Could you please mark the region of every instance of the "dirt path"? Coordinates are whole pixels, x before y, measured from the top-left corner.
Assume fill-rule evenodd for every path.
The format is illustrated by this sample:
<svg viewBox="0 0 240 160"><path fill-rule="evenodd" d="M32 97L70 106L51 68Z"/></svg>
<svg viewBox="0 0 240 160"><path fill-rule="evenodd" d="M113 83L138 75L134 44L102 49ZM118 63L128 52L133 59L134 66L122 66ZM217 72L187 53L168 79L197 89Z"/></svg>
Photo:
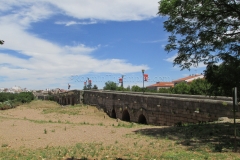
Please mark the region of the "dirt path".
<svg viewBox="0 0 240 160"><path fill-rule="evenodd" d="M67 146L74 145L77 143L102 143L105 145L113 144L117 142L124 145L129 145L131 143L130 139L125 139L126 135L130 134L134 134L134 131L141 128L148 128L152 126L130 127L116 127L121 123L127 125L131 125L128 123L120 122L115 119L109 118L106 114L101 111L99 111L95 108L90 106L83 109L76 108L72 109L64 108L63 110L57 109L61 106L53 106L54 110L53 111L48 107L35 107L23 106L8 110L0 111L0 145L6 144L8 147L13 148L25 147L26 148L42 148L48 146ZM45 113L49 111L49 113Z"/></svg>

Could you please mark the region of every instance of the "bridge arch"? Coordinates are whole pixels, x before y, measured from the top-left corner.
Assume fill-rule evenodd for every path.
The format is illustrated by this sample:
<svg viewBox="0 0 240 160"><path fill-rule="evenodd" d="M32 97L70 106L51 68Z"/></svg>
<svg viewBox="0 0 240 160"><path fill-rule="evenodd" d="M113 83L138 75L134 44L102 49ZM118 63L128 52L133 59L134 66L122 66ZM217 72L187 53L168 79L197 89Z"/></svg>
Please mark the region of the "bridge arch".
<svg viewBox="0 0 240 160"><path fill-rule="evenodd" d="M130 115L128 111L129 110L124 110L122 114L122 120L125 121L130 122Z"/></svg>
<svg viewBox="0 0 240 160"><path fill-rule="evenodd" d="M73 96L72 101L72 105L71 103L72 106L75 105L75 98Z"/></svg>
<svg viewBox="0 0 240 160"><path fill-rule="evenodd" d="M117 118L116 115L115 109L112 109L111 116L111 118L115 118L116 119Z"/></svg>
<svg viewBox="0 0 240 160"><path fill-rule="evenodd" d="M138 123L143 124L147 124L147 122L146 118L142 113L138 118Z"/></svg>

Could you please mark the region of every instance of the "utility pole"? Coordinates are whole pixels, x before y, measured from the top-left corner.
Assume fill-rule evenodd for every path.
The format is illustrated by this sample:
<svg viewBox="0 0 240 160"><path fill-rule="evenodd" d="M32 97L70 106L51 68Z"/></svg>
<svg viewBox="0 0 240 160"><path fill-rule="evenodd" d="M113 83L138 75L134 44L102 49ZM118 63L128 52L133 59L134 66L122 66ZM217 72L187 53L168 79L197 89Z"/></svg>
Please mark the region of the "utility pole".
<svg viewBox="0 0 240 160"><path fill-rule="evenodd" d="M145 70L143 68L142 70L143 82L143 95L144 93L144 82L145 78L144 80L144 74Z"/></svg>
<svg viewBox="0 0 240 160"><path fill-rule="evenodd" d="M233 111L234 125L234 149L236 153L237 151L237 144L236 129L236 112L238 107L237 96L237 87L234 87L233 90Z"/></svg>
<svg viewBox="0 0 240 160"><path fill-rule="evenodd" d="M123 81L124 75L122 75L122 81L121 86L123 89Z"/></svg>

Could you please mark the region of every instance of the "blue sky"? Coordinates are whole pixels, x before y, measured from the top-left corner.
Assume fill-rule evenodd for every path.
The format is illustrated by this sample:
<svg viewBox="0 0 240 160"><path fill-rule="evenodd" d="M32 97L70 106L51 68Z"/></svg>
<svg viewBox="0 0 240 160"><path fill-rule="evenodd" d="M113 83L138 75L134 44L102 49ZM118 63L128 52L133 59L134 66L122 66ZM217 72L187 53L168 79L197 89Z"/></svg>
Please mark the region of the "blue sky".
<svg viewBox="0 0 240 160"><path fill-rule="evenodd" d="M100 0L38 0L10 0L0 4L0 39L5 41L4 45L0 45L0 88L9 88L15 86L19 86L23 88L33 89L60 88L67 89L67 83L71 84L71 89L83 89L84 81L88 78L101 89L107 80L117 82L120 77L124 74L124 87L135 85L142 86L142 68L149 76L149 81L145 82L145 86L153 84L159 81L171 81L192 74L202 73L205 68L204 65L188 70L181 71L179 67L172 64L174 58L178 52L167 53L163 48L167 43L169 33L164 30L163 23L167 18L158 16L158 0Z"/></svg>

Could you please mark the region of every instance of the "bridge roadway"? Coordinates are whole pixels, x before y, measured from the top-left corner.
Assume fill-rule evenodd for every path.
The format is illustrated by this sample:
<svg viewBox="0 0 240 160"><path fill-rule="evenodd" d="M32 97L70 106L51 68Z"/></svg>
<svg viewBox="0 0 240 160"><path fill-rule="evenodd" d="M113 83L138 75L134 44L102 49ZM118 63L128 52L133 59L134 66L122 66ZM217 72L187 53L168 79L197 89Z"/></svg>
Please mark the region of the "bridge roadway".
<svg viewBox="0 0 240 160"><path fill-rule="evenodd" d="M214 121L218 120L219 117L226 117L233 118L233 113L232 98L228 97L213 97L194 95L164 94L166 93L148 93L132 92L93 90L71 90L71 91L55 95L55 99L59 104L66 105L70 104L72 105L82 103L95 106L100 109L104 110L110 117L120 119L126 121L146 124L159 125L179 125L185 123L198 123ZM237 118L240 118L240 112L237 112Z"/></svg>

